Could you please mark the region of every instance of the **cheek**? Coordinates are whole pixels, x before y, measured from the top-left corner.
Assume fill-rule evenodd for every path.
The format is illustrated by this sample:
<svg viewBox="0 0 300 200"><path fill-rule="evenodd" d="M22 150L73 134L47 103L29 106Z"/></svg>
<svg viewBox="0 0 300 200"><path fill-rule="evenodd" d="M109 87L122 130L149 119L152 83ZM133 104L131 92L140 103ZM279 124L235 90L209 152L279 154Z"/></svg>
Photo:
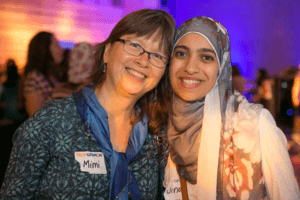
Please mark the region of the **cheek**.
<svg viewBox="0 0 300 200"><path fill-rule="evenodd" d="M176 76L178 69L178 65L172 64L170 67L169 75L171 84L172 84L172 87L174 87L175 79L176 81Z"/></svg>
<svg viewBox="0 0 300 200"><path fill-rule="evenodd" d="M156 86L157 85L163 76L164 74L164 70L160 71L158 71L153 73L153 78L154 76L153 82Z"/></svg>
<svg viewBox="0 0 300 200"><path fill-rule="evenodd" d="M170 81L172 90L179 96L181 96L182 93L184 93L184 89L183 91L180 84L180 81L178 79L177 75L176 75L178 72L174 67L173 70L170 70Z"/></svg>
<svg viewBox="0 0 300 200"><path fill-rule="evenodd" d="M134 61L135 57L132 56L122 50L123 51L114 51L114 52L110 54L109 59L108 63L109 62L118 63L119 65L122 64L127 63L131 61L132 62Z"/></svg>

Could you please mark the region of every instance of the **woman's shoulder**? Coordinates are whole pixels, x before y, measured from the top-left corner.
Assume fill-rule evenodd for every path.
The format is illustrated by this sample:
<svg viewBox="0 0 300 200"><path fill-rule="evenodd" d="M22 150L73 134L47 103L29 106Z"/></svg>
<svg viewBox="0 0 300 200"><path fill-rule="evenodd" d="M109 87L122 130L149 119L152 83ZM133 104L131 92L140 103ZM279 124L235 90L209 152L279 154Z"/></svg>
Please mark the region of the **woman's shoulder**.
<svg viewBox="0 0 300 200"><path fill-rule="evenodd" d="M72 96L62 99L54 99L50 100L43 104L43 106L33 114L33 116L29 118L24 122L25 124L36 123L36 122L41 123L46 123L50 121L52 121L52 123L56 121L61 121L59 120L66 119L71 120L72 116L76 118L77 113L77 109L75 103L75 102Z"/></svg>
<svg viewBox="0 0 300 200"><path fill-rule="evenodd" d="M258 120L258 118L263 108L263 105L256 103L251 103L241 94L237 91L234 91L234 107L235 115L239 117L239 118L251 120Z"/></svg>
<svg viewBox="0 0 300 200"><path fill-rule="evenodd" d="M41 110L50 111L51 111L52 114L69 115L73 115L77 113L77 110L74 98L73 99L73 95L70 96L62 99L54 99L50 100L43 105L41 109Z"/></svg>
<svg viewBox="0 0 300 200"><path fill-rule="evenodd" d="M45 76L41 73L36 70L33 70L29 72L24 76L25 79L29 79L40 80L45 78Z"/></svg>
<svg viewBox="0 0 300 200"><path fill-rule="evenodd" d="M63 134L68 133L69 125L76 129L80 123L75 123L80 120L81 120L77 112L76 106L72 96L64 99L51 100L45 103L38 111L34 113L34 115L26 120L17 130L14 136L15 138L19 135L26 134L26 130L29 130L30 134L34 137L38 134L42 137L42 135L48 138L52 138L54 136L53 131L57 130L65 130ZM57 132L63 132L59 131Z"/></svg>
<svg viewBox="0 0 300 200"><path fill-rule="evenodd" d="M261 112L263 106L259 104L249 103L245 97L236 91L235 90L234 97L234 115L232 119L233 131L233 141L237 149L242 149L245 153L249 153L255 155L252 159L255 157L255 161L260 160L260 156L257 156L257 150L259 150L259 133L258 129L259 123L259 116ZM231 119L229 116L229 121Z"/></svg>
<svg viewBox="0 0 300 200"><path fill-rule="evenodd" d="M34 71L29 72L25 75L23 79L24 81L24 86L25 96L32 92L33 91L38 91L46 96L46 98L50 95L53 88L50 83L42 73L36 71L36 70L32 70Z"/></svg>

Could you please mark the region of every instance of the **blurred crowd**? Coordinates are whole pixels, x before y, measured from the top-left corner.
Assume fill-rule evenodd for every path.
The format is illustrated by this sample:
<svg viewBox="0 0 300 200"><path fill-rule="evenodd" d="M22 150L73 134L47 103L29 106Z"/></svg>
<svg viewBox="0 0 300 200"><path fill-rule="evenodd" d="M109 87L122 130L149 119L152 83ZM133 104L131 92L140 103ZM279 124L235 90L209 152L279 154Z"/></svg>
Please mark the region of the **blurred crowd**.
<svg viewBox="0 0 300 200"><path fill-rule="evenodd" d="M29 44L27 56L27 61L23 74L18 74L18 68L13 59L9 59L6 63L6 81L0 85L1 103L1 118L0 125L1 127L17 123L18 124L34 114L44 103L52 99L58 99L68 97L75 91L79 90L90 82L89 77L94 65L93 48L89 43L83 42L76 44L71 50L61 48L54 34L47 32L40 32L31 39Z"/></svg>
<svg viewBox="0 0 300 200"><path fill-rule="evenodd" d="M49 32L39 32L31 39L28 48L26 65L23 74L18 73L18 67L13 59L8 59L5 65L5 74L1 75L5 81L0 83L0 120L1 146L3 154L3 159L6 164L3 167L7 165L12 144L12 136L17 127L29 117L31 117L38 109L42 107L44 103L52 99L58 99L68 97L74 92L79 90L90 82L89 77L94 65L94 57L93 59L94 48L91 44L84 42L76 44L71 50L62 48L59 43L54 34ZM1 173L0 181L2 179L4 174Z"/></svg>

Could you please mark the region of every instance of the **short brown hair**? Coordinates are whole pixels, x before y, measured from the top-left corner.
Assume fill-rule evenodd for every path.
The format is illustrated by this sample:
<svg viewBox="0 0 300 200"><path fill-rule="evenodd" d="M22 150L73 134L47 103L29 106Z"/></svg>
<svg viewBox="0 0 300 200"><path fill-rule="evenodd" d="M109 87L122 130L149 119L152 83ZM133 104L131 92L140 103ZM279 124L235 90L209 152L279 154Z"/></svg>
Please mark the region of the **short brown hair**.
<svg viewBox="0 0 300 200"><path fill-rule="evenodd" d="M167 56L170 57L173 39L176 26L175 22L171 15L162 10L142 9L128 14L119 21L105 41L97 45L95 54L96 64L91 77L95 87L100 86L104 81L106 77L106 73L103 72L104 66L103 56L106 44L112 44L123 35L129 35L134 34L138 37L147 36L149 39L157 30L156 39L161 41L160 48L164 50ZM167 66L161 81L155 89L149 92L139 99L137 103L140 105L141 110L135 120L135 123L141 120L146 112L149 123L149 129L152 134L157 134L161 131L162 126L166 124L168 115L165 106L165 102L163 96L167 87L163 85L163 80L167 77L169 70Z"/></svg>

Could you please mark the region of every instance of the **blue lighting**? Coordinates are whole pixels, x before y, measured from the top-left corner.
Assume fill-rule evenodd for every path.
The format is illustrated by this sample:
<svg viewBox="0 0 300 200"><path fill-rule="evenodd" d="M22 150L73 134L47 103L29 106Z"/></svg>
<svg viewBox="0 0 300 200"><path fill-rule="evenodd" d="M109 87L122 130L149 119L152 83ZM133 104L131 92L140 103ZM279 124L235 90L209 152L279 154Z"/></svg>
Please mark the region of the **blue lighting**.
<svg viewBox="0 0 300 200"><path fill-rule="evenodd" d="M241 69L241 73L247 80L255 80L257 70L262 67L265 67L270 75L275 76L287 67L292 65L299 66L300 39L297 35L300 31L299 21L293 19L300 19L299 9L300 7L300 0L284 1L280 0L268 1L230 0L221 1L217 0L201 1L169 0L161 0L162 6L167 2L167 4L178 25L193 17L200 16L208 16L220 22L228 31L230 37L231 49L231 58L232 62L238 64ZM274 49L280 49L278 51Z"/></svg>
<svg viewBox="0 0 300 200"><path fill-rule="evenodd" d="M60 46L65 49L71 49L75 46L75 42L71 41L59 41Z"/></svg>
<svg viewBox="0 0 300 200"><path fill-rule="evenodd" d="M281 87L282 85L282 88L286 89L287 87L287 82L282 82Z"/></svg>
<svg viewBox="0 0 300 200"><path fill-rule="evenodd" d="M287 112L287 113L290 117L291 115L292 117L293 111L292 109L288 109Z"/></svg>

